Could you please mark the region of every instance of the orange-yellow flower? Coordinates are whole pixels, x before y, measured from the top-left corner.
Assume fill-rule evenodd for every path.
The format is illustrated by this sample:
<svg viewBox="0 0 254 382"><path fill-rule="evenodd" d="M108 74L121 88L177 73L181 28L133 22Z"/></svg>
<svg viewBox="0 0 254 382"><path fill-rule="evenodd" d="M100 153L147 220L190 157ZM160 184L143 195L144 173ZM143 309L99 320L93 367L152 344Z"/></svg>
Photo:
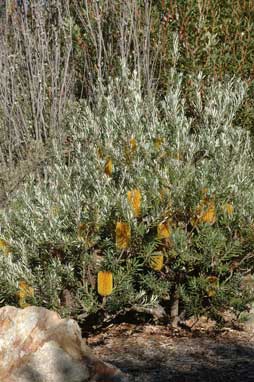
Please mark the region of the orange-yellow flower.
<svg viewBox="0 0 254 382"><path fill-rule="evenodd" d="M116 247L119 249L124 249L128 248L131 237L131 231L130 226L126 223L121 222L117 222L116 227Z"/></svg>
<svg viewBox="0 0 254 382"><path fill-rule="evenodd" d="M133 137L132 137L129 142L130 144L130 146L131 152L135 152L137 149L137 143L135 138Z"/></svg>
<svg viewBox="0 0 254 382"><path fill-rule="evenodd" d="M113 167L113 163L111 159L112 158L107 158L104 168L104 171L107 176L111 176L112 175Z"/></svg>
<svg viewBox="0 0 254 382"><path fill-rule="evenodd" d="M139 217L141 213L141 193L138 189L134 189L132 190L127 192L127 197L130 204L133 210L134 214L135 217Z"/></svg>
<svg viewBox="0 0 254 382"><path fill-rule="evenodd" d="M191 223L195 226L196 224L201 223L214 224L216 221L216 211L215 204L214 200L210 200L205 197L198 205L195 212L195 217L191 219Z"/></svg>
<svg viewBox="0 0 254 382"><path fill-rule="evenodd" d="M11 253L11 249L9 243L6 241L2 239L0 239L0 249L4 254L5 255L9 255Z"/></svg>
<svg viewBox="0 0 254 382"><path fill-rule="evenodd" d="M101 271L98 273L97 280L97 286L98 294L104 297L107 296L108 296L112 293L113 285L113 276L111 272L105 271Z"/></svg>
<svg viewBox="0 0 254 382"><path fill-rule="evenodd" d="M158 239L165 239L170 237L171 233L167 222L161 222L163 223L159 223L157 227L157 235Z"/></svg>
<svg viewBox="0 0 254 382"><path fill-rule="evenodd" d="M210 224L214 224L216 221L216 214L215 205L214 201L209 201L207 207L202 213L200 217L200 221L206 223Z"/></svg>
<svg viewBox="0 0 254 382"><path fill-rule="evenodd" d="M18 290L17 295L19 298L19 305L22 309L23 308L30 305L26 302L26 298L29 297L34 297L34 289L27 284L26 281L22 280L19 283L19 292Z"/></svg>
<svg viewBox="0 0 254 382"><path fill-rule="evenodd" d="M153 270L159 271L163 268L164 262L164 257L162 253L160 252L156 252L152 255L150 265Z"/></svg>

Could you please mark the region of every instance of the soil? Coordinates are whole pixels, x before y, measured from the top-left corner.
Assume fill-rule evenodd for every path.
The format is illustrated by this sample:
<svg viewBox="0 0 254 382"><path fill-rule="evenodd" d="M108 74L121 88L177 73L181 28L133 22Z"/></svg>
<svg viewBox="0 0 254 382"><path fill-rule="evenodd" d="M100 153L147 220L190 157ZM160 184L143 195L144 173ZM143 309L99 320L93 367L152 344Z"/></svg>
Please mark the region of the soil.
<svg viewBox="0 0 254 382"><path fill-rule="evenodd" d="M140 325L123 323L112 325L98 334L87 338L88 343L98 357L116 366L129 375L129 381L152 382L203 382L218 381L229 382L254 381L254 330L244 331L234 330L230 328L224 328L220 330L201 328L189 330L183 329L174 329L169 326L164 326L144 324Z"/></svg>

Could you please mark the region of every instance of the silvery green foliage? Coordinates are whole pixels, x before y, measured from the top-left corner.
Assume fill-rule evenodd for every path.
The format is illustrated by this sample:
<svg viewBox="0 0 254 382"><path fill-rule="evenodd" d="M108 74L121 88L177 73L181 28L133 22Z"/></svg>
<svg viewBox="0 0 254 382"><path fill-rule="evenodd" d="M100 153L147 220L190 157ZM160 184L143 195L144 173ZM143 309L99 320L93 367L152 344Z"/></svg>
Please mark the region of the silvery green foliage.
<svg viewBox="0 0 254 382"><path fill-rule="evenodd" d="M92 110L85 101L69 102L67 118L61 134L53 140L51 156L45 165L44 176L40 182L32 177L21 192L17 191L16 196L6 211L1 214L1 237L8 241L13 249L13 254L7 257L0 252L1 299L8 299L21 276L31 284L38 287L44 298L40 303L56 306L58 293L66 284L75 286L80 296L80 288L86 288L86 282L75 279L74 264L85 261L89 247L80 241L77 234L79 224L83 222L91 228L89 235L93 246L106 238L101 236L101 229L108 227L109 231L106 239L114 249L114 227L117 219L127 220L134 231L138 228L126 196L128 189L139 188L142 194L142 212L148 227L153 227L166 218L168 201L172 201L172 208L187 216L190 210L194 210L200 199L200 190L205 187L215 196L218 207L226 201L233 201L236 215L253 221L253 161L248 132L233 124L234 118L244 98L246 87L240 80L230 79L220 83L213 81L208 89L201 89L202 75L191 79L193 88L192 116L188 116L186 103L181 94L182 76L174 70L170 73L168 93L164 100L158 103L155 98L144 98L136 72L131 75L125 68L122 78L114 79L98 97L97 108ZM56 257L49 261L47 275L42 271L41 256L45 245L64 248L67 258L64 264ZM105 161L110 157L114 165L112 176L107 176L104 171ZM165 190L168 199L166 204L160 201L160 190ZM135 138L137 149L131 151L130 139ZM130 303L139 303L133 291ZM69 146L63 143L66 136L70 137ZM89 297L89 309L95 308L91 302L91 290ZM67 250L75 247L79 256ZM154 143L157 138L161 143L159 149ZM120 276L116 291L123 281ZM98 155L98 150L102 150L102 155Z"/></svg>

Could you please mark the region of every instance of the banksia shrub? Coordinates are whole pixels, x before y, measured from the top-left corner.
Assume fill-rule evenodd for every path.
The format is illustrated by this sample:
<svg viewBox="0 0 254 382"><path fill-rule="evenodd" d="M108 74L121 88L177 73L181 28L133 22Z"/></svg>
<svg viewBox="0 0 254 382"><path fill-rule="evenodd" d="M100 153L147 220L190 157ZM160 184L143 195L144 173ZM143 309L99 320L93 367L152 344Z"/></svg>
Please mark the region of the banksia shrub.
<svg viewBox="0 0 254 382"><path fill-rule="evenodd" d="M7 257L0 247L0 300L2 304L15 303L19 280L23 277L34 290L33 303L63 312L60 296L63 289L69 290L75 300L75 310L68 312L76 317L96 313L101 307L101 296L107 296L103 311L113 314L140 307L161 306L167 312L179 302L179 308L186 316L206 314L219 320L222 309L232 308L238 313L244 309L252 297L246 288L241 288L244 270L253 270L254 228L254 207L253 190L254 178L252 149L248 132L233 123L246 92L246 86L239 80L211 81L209 87L201 89L202 75L192 79L192 105L196 115L195 120L188 113L182 93L182 75L172 69L167 95L160 103L152 95L148 98L144 97L136 72L131 75L124 67L122 77L110 83L107 89L100 89L96 111L84 101L69 103L62 129L70 137L70 157L66 163L64 149L56 137L52 141L51 156L45 162L45 177L39 181L33 177L23 185L22 192L17 192L6 210L0 215L1 236L13 249ZM114 274L114 287L112 290L112 274Z"/></svg>

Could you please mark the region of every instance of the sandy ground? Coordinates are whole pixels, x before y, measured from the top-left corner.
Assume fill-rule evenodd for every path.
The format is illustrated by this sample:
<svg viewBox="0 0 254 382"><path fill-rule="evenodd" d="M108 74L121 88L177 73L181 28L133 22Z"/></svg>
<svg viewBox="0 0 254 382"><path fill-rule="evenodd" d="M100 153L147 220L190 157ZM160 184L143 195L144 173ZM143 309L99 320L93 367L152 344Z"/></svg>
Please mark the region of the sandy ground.
<svg viewBox="0 0 254 382"><path fill-rule="evenodd" d="M88 343L98 357L118 367L129 375L130 382L138 381L143 382L195 382L224 381L229 382L254 381L254 331L240 331L224 328L219 331L200 329L189 331L181 329L177 330L163 326L153 326L148 324L138 325L122 323L118 325L113 325L99 334L88 337Z"/></svg>

